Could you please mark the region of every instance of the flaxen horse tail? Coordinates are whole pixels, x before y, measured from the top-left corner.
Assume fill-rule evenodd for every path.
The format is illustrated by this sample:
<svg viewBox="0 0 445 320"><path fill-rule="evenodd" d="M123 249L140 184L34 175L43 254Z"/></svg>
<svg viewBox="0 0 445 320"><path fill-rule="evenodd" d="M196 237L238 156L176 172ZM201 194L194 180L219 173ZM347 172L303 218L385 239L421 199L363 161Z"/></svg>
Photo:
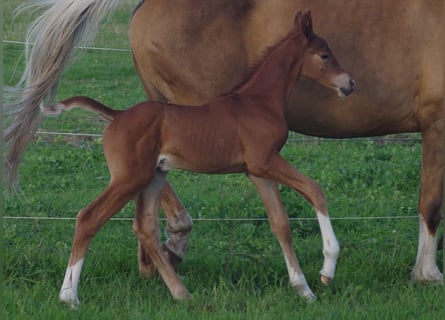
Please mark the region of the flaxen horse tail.
<svg viewBox="0 0 445 320"><path fill-rule="evenodd" d="M46 11L31 24L27 33L25 53L26 67L20 80L14 88L7 88L4 114L5 118L5 130L3 134L6 148L4 163L4 170L7 184L10 190L15 190L18 185L18 166L28 143L40 125L43 119L39 107L50 103L56 93L58 82L63 72L74 56L75 46L86 45L94 40L101 21L115 8L120 0L39 0L34 2L29 6L47 7Z"/></svg>
<svg viewBox="0 0 445 320"><path fill-rule="evenodd" d="M44 115L52 116L51 115L55 116L74 108L79 108L87 110L98 113L111 122L115 117L115 116L123 111L120 110L115 110L110 108L95 100L88 97L82 96L75 96L62 101L50 106L44 106L40 109Z"/></svg>

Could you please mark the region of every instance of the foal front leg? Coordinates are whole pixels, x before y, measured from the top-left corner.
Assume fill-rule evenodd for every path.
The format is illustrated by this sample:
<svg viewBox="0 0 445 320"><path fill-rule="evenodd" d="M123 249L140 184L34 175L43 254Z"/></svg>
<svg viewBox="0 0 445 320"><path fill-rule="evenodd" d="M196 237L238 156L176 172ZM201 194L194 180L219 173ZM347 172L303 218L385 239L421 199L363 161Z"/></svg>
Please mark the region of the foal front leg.
<svg viewBox="0 0 445 320"><path fill-rule="evenodd" d="M185 255L188 245L189 236L193 225L192 219L189 214L168 182L165 183L161 198L161 206L163 209L167 224L167 231L170 235L170 238L166 242L163 249L168 256L171 264L176 270L182 261ZM139 269L142 275L149 276L154 272L154 267L148 255L139 242L138 254L139 264ZM136 209L145 211L144 207L140 207ZM138 202L142 205L144 201Z"/></svg>
<svg viewBox="0 0 445 320"><path fill-rule="evenodd" d="M321 280L326 285L330 283L334 276L340 248L330 221L327 207L327 203L319 185L314 181L305 176L298 171L290 164L278 154L270 157L267 164L252 166L248 171L252 173L257 172L261 177L272 180L287 186L293 189L302 195L315 209L321 232L322 237L324 261L322 269L320 270Z"/></svg>
<svg viewBox="0 0 445 320"><path fill-rule="evenodd" d="M298 294L310 301L314 300L315 296L309 287L299 264L292 245L292 240L291 231L288 218L282 203L277 184L270 180L265 179L249 174L248 177L256 187L259 194L264 204L269 220L272 232L277 238L280 244L285 260L291 285L295 288Z"/></svg>

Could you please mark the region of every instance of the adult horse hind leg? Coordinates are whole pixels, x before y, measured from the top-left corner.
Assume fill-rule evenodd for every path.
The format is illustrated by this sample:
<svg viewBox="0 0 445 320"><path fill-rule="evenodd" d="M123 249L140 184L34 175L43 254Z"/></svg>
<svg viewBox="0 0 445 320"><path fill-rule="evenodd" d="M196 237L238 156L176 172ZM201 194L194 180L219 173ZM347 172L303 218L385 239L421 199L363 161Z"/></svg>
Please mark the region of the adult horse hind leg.
<svg viewBox="0 0 445 320"><path fill-rule="evenodd" d="M302 195L315 209L322 237L324 262L321 271L320 269L321 281L326 285L330 283L334 276L340 248L331 224L328 213L327 204L324 196L319 185L314 181L300 173L278 154L270 156L269 162L260 164L258 161L248 164L248 169L251 174L283 184L293 189Z"/></svg>
<svg viewBox="0 0 445 320"><path fill-rule="evenodd" d="M145 254L149 258L153 265L158 271L169 289L173 297L180 300L189 297L190 295L165 254L162 249L159 232L159 214L161 193L165 182L166 174L158 171L151 183L144 188L138 195L136 199L136 215L134 220L133 229Z"/></svg>
<svg viewBox="0 0 445 320"><path fill-rule="evenodd" d="M310 301L314 300L315 296L309 287L300 266L292 246L291 230L290 228L289 221L281 200L277 184L273 181L248 174L249 178L256 187L259 194L264 204L269 220L272 232L277 238L281 247L285 260L289 276L290 283L295 289L299 295L304 297Z"/></svg>

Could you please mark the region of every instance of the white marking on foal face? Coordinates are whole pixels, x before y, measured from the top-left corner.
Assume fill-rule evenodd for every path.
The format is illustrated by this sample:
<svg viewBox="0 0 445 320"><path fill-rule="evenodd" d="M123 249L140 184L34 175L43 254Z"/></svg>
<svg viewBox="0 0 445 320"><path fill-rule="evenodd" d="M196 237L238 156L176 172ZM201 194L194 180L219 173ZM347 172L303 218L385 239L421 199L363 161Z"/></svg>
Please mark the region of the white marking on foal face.
<svg viewBox="0 0 445 320"><path fill-rule="evenodd" d="M336 89L337 93L339 97L344 97L348 96L354 92L356 84L354 80L346 73L342 73L332 78L332 82Z"/></svg>
<svg viewBox="0 0 445 320"><path fill-rule="evenodd" d="M172 169L172 167L169 161L169 159L168 155L162 154L161 153L158 157L157 164L156 168L161 171L163 172L167 172Z"/></svg>

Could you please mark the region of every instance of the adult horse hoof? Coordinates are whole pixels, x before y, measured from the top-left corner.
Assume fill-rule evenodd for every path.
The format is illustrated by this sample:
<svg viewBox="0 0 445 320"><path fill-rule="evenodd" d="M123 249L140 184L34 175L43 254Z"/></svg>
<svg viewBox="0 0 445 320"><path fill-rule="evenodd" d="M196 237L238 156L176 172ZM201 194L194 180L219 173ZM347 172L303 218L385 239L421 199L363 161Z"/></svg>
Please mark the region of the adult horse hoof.
<svg viewBox="0 0 445 320"><path fill-rule="evenodd" d="M421 284L430 284L435 285L433 284L443 285L443 276L441 272L440 272L438 268L434 269L428 273L429 272L422 272L415 269L413 271L411 275L411 278L414 283Z"/></svg>
<svg viewBox="0 0 445 320"><path fill-rule="evenodd" d="M331 278L324 275L323 276L322 274L320 278L322 283L327 286L331 283L332 279Z"/></svg>
<svg viewBox="0 0 445 320"><path fill-rule="evenodd" d="M157 270L153 263L152 264L151 260L148 260L143 263L140 262L139 267L139 273L142 278L149 278L157 274ZM162 247L164 256L170 263L176 272L178 271L178 268L181 263L183 259L177 255L173 252L164 244Z"/></svg>
<svg viewBox="0 0 445 320"><path fill-rule="evenodd" d="M167 245L163 244L162 248L165 255L176 272L177 270L178 272L178 268L180 264L181 264L183 259L180 257L167 247Z"/></svg>

